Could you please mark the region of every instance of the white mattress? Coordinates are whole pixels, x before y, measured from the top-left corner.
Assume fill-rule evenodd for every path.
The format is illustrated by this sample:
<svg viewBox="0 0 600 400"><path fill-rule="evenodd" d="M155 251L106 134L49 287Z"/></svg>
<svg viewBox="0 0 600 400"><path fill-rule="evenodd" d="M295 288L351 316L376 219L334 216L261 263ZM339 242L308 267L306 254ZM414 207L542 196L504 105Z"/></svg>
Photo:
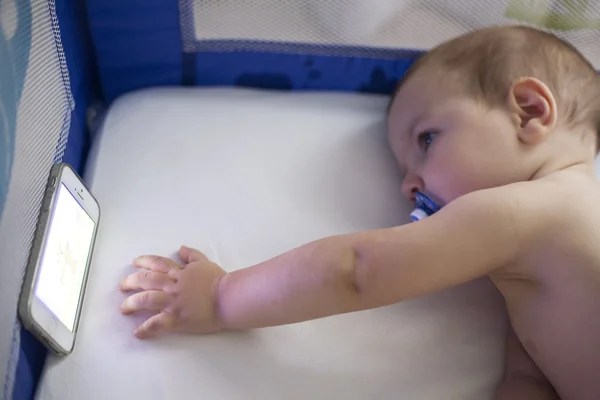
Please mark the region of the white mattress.
<svg viewBox="0 0 600 400"><path fill-rule="evenodd" d="M172 335L151 342L134 339L132 331L141 318L122 317L118 308L125 296L118 291L119 279L132 271L131 260L142 253L173 255L181 244L197 247L229 271L249 266L313 239L338 233L391 226L408 222L409 204L400 196L400 178L384 137L384 115L387 98L356 94L276 93L237 90L157 89L129 95L114 104L95 142L95 148L89 160L87 180L102 206L102 216L78 340L74 353L65 359L49 359L38 395L42 399L317 399L490 399L503 371L505 317L500 296L485 278L444 292L384 308L287 326L204 337Z"/></svg>

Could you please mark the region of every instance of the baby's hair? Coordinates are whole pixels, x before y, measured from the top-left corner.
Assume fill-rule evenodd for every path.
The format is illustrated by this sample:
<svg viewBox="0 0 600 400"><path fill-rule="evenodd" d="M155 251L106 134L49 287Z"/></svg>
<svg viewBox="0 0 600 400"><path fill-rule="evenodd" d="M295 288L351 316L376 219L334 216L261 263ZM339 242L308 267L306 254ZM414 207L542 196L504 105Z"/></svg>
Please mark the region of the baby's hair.
<svg viewBox="0 0 600 400"><path fill-rule="evenodd" d="M414 63L396 88L392 101L404 83L419 70L427 69L429 73L439 74L445 81L492 106L505 106L511 85L518 79L524 77L534 77L545 83L553 93L557 102L559 121L569 126L588 126L595 129L598 144L600 135L600 78L592 65L574 46L550 33L524 26L496 26L475 31L443 43L429 51Z"/></svg>

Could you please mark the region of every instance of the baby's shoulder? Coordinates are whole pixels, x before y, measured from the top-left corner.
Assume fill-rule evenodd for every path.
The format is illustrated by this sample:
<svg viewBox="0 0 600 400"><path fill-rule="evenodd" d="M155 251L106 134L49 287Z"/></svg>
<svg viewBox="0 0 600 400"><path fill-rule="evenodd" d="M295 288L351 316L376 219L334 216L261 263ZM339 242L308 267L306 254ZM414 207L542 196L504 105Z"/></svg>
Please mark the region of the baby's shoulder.
<svg viewBox="0 0 600 400"><path fill-rule="evenodd" d="M555 212L554 218L560 220L561 226L565 230L571 228L579 230L586 226L590 227L596 225L600 228L600 182L594 177L587 174L570 172L558 173L536 182L531 182L530 189L531 195L537 195L537 193L544 196L536 196L542 204Z"/></svg>
<svg viewBox="0 0 600 400"><path fill-rule="evenodd" d="M597 216L600 223L600 182L593 177L586 174L574 172L566 172L552 174L546 178L533 181L519 183L507 186L498 191L498 195L504 197L506 201L510 203L513 197L517 213L524 214L530 214L537 218L541 218L550 223L555 222L564 228L581 224L584 220L594 222Z"/></svg>
<svg viewBox="0 0 600 400"><path fill-rule="evenodd" d="M517 183L491 189L478 197L482 207L497 208L499 214L503 215L504 220L497 223L514 225L515 234L519 236L521 248L526 254L530 248L545 248L573 244L573 240L598 243L600 239L600 183L592 176L581 173L564 172L555 174L539 180ZM477 200L473 204L478 205Z"/></svg>
<svg viewBox="0 0 600 400"><path fill-rule="evenodd" d="M525 291L530 291L543 286L546 293L551 292L558 297L571 295L563 291L564 287L579 287L581 292L592 283L595 288L600 289L600 238L600 186L594 178L580 174L559 174L544 179L511 185L498 189L495 195L503 198L502 203L507 203L513 220L507 222L515 225L514 231L518 238L517 253L513 261L496 270L490 276L505 297L510 304ZM533 281L537 285L529 285Z"/></svg>
<svg viewBox="0 0 600 400"><path fill-rule="evenodd" d="M556 202L556 212L561 214L560 218L561 224L554 233L567 249L575 251L581 255L600 259L600 249L597 245L600 241L600 185L597 179L591 176L582 174L566 174L555 177L556 179L548 182L556 200L545 200Z"/></svg>
<svg viewBox="0 0 600 400"><path fill-rule="evenodd" d="M564 255L571 254L600 260L600 249L597 245L600 240L600 183L593 177L586 173L570 172L558 173L543 179L510 186L500 193L507 198L515 197L515 216L518 229L523 232L534 231L534 238L529 242L533 251L541 251L547 254L554 252L560 252Z"/></svg>

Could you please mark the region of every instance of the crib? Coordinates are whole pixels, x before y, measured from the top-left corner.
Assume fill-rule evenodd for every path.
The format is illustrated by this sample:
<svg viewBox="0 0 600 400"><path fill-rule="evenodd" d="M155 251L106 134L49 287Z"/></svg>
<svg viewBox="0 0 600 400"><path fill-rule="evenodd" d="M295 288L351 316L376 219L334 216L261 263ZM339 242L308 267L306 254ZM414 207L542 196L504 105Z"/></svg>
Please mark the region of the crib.
<svg viewBox="0 0 600 400"><path fill-rule="evenodd" d="M596 67L600 67L600 1L565 0L142 0L0 0L0 322L0 370L2 399L308 399L490 399L503 371L505 319L502 300L490 283L483 279L440 293L377 310L253 332L202 337L171 336L149 342L136 341L131 334L136 321L119 315L118 279L127 273L132 258L143 253L170 255L182 244L193 245L230 270L247 267L302 243L327 235L408 223L409 204L400 196L397 171L384 139L386 106L396 83L423 52L446 39L483 26L520 23L548 30L574 44ZM62 360L47 354L43 346L18 323L16 305L47 176L52 163L66 161L80 173L101 204L102 215L75 352Z"/></svg>

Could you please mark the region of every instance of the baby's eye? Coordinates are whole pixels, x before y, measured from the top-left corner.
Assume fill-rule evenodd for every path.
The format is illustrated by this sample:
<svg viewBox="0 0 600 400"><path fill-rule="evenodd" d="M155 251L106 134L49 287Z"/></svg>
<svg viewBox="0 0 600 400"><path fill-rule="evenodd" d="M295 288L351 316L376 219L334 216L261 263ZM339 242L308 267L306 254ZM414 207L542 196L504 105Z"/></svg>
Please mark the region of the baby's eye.
<svg viewBox="0 0 600 400"><path fill-rule="evenodd" d="M420 148L426 151L429 147L433 141L433 140L437 134L437 132L433 131L425 131L427 132L420 133L418 136L418 144Z"/></svg>

